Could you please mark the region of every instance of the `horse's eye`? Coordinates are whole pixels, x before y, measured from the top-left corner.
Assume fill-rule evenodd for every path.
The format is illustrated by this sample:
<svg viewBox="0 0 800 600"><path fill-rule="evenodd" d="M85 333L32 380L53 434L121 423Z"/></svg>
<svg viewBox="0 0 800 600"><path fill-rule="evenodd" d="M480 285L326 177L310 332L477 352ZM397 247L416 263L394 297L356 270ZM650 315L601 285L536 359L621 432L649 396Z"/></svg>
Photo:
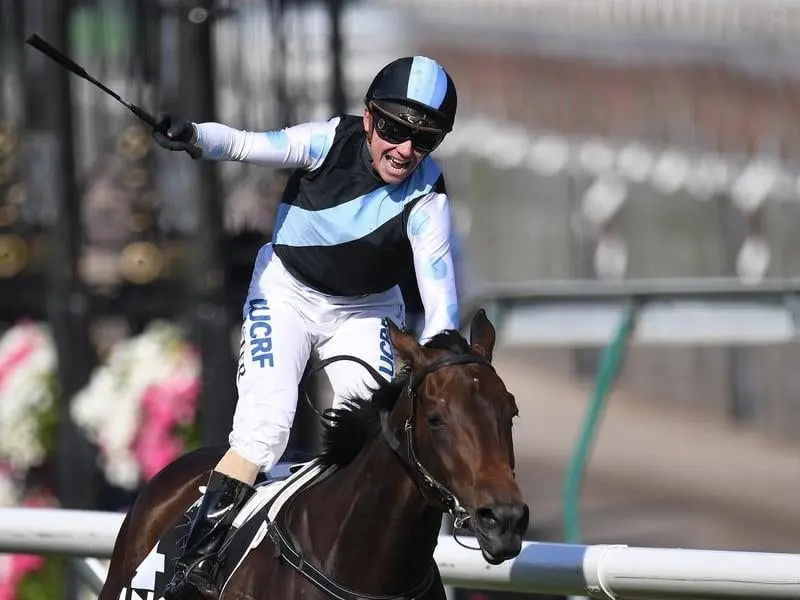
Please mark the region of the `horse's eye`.
<svg viewBox="0 0 800 600"><path fill-rule="evenodd" d="M444 423L443 419L439 413L434 412L429 415L427 420L428 424L431 429L438 429L442 427Z"/></svg>

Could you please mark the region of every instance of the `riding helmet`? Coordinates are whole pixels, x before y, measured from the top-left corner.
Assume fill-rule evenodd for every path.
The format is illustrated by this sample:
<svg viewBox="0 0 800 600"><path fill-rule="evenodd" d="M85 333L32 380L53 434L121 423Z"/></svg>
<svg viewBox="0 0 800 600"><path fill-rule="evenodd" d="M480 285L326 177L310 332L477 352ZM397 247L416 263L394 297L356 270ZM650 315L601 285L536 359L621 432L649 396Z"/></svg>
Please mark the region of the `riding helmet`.
<svg viewBox="0 0 800 600"><path fill-rule="evenodd" d="M457 109L457 96L454 83L445 69L434 60L424 56L415 56L396 59L385 66L378 72L368 89L365 98L365 103L374 102L385 108L398 104L415 109L430 117L437 126L446 132L452 131Z"/></svg>

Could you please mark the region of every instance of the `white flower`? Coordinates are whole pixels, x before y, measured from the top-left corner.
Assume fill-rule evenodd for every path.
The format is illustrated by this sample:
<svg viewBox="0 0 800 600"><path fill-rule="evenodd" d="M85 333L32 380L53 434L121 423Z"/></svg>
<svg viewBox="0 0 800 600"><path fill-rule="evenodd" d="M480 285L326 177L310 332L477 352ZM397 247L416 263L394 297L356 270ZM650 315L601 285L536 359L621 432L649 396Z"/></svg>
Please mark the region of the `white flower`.
<svg viewBox="0 0 800 600"><path fill-rule="evenodd" d="M135 489L140 479L140 472L139 467L133 455L125 453L119 455L106 457L105 466L105 474L109 482L125 489Z"/></svg>
<svg viewBox="0 0 800 600"><path fill-rule="evenodd" d="M153 322L141 335L118 343L112 349L106 363L95 370L86 386L73 399L71 406L72 417L87 437L101 449L101 463L110 482L129 489L135 488L141 477L132 446L142 423L141 401L148 388L177 375L199 377L201 363L193 353L186 353L180 328L168 322ZM54 409L55 397L51 384L57 366L57 356L49 328L44 324L25 323L13 327L0 336L0 459L13 470L7 477L0 470L0 506L17 498L14 475L23 473L45 459L45 449L39 437L41 413Z"/></svg>
<svg viewBox="0 0 800 600"><path fill-rule="evenodd" d="M177 326L161 321L154 322L139 336L120 342L113 347L106 362L94 372L87 386L75 396L71 409L72 416L89 438L102 449L101 463L110 482L132 490L138 483L140 475L137 463L132 453L132 447L142 423L141 401L148 388L190 368L190 373L199 373L200 368L199 361L193 359L187 367L184 354L174 352L182 343L181 331Z"/></svg>
<svg viewBox="0 0 800 600"><path fill-rule="evenodd" d="M43 461L45 457L45 450L39 437L40 414L52 409L55 401L54 395L49 386L49 378L53 376L56 366L55 350L47 326L38 324L22 324L11 328L0 339L0 427L0 457L9 462L15 472L23 472Z"/></svg>
<svg viewBox="0 0 800 600"><path fill-rule="evenodd" d="M17 505L20 495L18 487L9 474L0 472L0 507L8 507Z"/></svg>

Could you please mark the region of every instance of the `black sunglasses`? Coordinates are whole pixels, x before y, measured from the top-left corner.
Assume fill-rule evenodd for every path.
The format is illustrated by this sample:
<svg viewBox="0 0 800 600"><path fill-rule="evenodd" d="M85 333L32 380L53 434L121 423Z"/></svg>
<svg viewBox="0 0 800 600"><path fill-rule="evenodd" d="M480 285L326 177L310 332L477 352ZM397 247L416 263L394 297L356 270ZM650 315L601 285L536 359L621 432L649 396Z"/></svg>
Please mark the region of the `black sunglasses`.
<svg viewBox="0 0 800 600"><path fill-rule="evenodd" d="M399 144L411 139L412 147L419 152L428 153L433 151L441 142L446 134L443 130L423 127L417 127L404 123L385 113L379 108L373 105L369 108L372 116L374 131L384 140L392 144Z"/></svg>

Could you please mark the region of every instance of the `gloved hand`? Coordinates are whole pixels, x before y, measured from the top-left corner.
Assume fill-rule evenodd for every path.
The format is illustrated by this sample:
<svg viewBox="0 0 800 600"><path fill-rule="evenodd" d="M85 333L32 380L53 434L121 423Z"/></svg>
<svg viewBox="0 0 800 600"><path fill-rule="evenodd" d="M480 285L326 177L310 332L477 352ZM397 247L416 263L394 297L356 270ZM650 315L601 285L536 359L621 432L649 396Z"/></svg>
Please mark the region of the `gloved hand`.
<svg viewBox="0 0 800 600"><path fill-rule="evenodd" d="M158 118L158 122L154 128L152 135L156 142L161 146L167 149L175 151L186 151L191 157L196 159L202 155L202 150L195 145L196 139L196 132L192 123L184 119L167 114L161 113Z"/></svg>

